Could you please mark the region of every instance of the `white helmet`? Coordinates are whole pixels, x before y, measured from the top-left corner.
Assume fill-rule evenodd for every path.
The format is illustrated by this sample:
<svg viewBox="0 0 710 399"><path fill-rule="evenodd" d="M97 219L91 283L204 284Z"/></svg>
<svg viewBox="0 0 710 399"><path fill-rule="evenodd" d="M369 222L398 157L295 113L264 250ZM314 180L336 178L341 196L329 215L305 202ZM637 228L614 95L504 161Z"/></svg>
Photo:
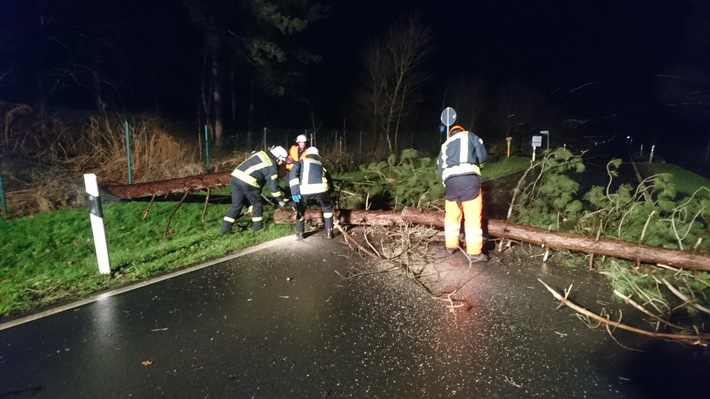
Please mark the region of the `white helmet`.
<svg viewBox="0 0 710 399"><path fill-rule="evenodd" d="M305 154L308 155L319 155L319 150L315 147L310 147L306 149Z"/></svg>
<svg viewBox="0 0 710 399"><path fill-rule="evenodd" d="M271 154L275 156L278 160L282 160L286 159L288 155L286 151L283 147L279 146L275 146L270 150Z"/></svg>
<svg viewBox="0 0 710 399"><path fill-rule="evenodd" d="M299 143L300 142L307 142L307 137L305 135L301 134L302 135L298 135L295 141L295 142Z"/></svg>

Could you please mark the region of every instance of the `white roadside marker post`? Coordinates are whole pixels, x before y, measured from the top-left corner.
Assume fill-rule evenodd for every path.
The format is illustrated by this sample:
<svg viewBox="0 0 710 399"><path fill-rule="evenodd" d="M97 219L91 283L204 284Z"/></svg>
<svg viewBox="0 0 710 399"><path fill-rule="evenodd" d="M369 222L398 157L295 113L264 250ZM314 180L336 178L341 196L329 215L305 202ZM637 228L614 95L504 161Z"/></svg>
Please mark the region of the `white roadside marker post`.
<svg viewBox="0 0 710 399"><path fill-rule="evenodd" d="M90 207L90 217L97 258L99 270L100 274L110 274L110 265L106 240L103 219L102 209L99 194L96 176L95 174L84 174L85 185Z"/></svg>

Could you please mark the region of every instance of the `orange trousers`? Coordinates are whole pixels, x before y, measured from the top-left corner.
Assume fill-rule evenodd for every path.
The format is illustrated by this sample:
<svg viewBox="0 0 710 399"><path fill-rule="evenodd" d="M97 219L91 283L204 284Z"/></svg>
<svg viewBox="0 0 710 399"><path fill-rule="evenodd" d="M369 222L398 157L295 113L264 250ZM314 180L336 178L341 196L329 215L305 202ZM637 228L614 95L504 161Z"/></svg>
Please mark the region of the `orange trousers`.
<svg viewBox="0 0 710 399"><path fill-rule="evenodd" d="M453 249L458 248L462 221L463 222L466 250L467 255L477 255L482 253L483 242L482 217L483 196L482 191L475 199L461 202L445 200L445 238L446 248Z"/></svg>

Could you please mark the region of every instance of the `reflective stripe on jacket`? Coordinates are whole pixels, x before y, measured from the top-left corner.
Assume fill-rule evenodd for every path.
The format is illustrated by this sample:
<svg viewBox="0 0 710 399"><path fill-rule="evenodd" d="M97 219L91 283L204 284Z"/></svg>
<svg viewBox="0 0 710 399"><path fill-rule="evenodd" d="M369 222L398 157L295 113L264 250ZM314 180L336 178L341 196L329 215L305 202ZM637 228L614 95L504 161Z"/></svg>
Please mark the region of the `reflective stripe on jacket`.
<svg viewBox="0 0 710 399"><path fill-rule="evenodd" d="M291 194L305 195L322 193L328 191L328 184L326 176L326 171L322 164L322 158L318 155L311 154L305 157L294 164L289 174L289 185L291 190Z"/></svg>
<svg viewBox="0 0 710 399"><path fill-rule="evenodd" d="M441 150L437 162L438 173L444 183L448 178L452 176L474 174L481 175L480 166L487 160L487 153L482 140L472 132L464 131L453 135L441 146Z"/></svg>
<svg viewBox="0 0 710 399"><path fill-rule="evenodd" d="M278 186L278 168L276 160L271 154L264 151L257 151L248 158L235 169L231 175L240 180L256 188L261 189L266 183L273 197L278 198L282 196Z"/></svg>

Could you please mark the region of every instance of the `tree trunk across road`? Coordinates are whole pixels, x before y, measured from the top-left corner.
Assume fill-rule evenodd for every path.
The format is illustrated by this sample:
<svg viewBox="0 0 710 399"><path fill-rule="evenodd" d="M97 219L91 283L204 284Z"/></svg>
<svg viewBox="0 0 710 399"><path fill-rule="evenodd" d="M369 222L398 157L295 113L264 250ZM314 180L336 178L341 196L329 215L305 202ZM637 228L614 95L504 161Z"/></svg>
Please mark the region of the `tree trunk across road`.
<svg viewBox="0 0 710 399"><path fill-rule="evenodd" d="M672 250L604 238L597 240L588 236L547 230L528 226L519 225L496 219L489 219L484 227L490 236L517 240L545 246L554 249L560 249L604 255L640 262L659 264L695 270L710 270L710 255L694 253L688 251ZM183 192L188 192L215 187L229 186L230 175L226 173L213 173L203 175L151 182L106 187L106 191L120 198L129 199ZM340 210L336 212L339 223L346 225L403 225L407 223L427 225L443 229L444 216L443 212L433 211L422 211L412 208L405 208L402 212L388 211ZM277 223L294 223L294 210L281 210L274 213L273 219ZM322 216L319 211L307 210L305 220L311 224L323 224Z"/></svg>
<svg viewBox="0 0 710 399"><path fill-rule="evenodd" d="M512 239L545 246L552 249L560 249L604 255L640 262L666 265L686 269L710 271L710 255L655 247L606 238L595 239L594 237L548 230L529 226L519 225L496 219L490 219L483 223L489 236ZM421 211L414 208L406 208L402 211L335 210L339 224L352 225L369 225L392 226L411 223L443 228L444 224L444 213L437 211ZM295 216L293 210L282 210L275 212L273 219L275 223L293 223ZM305 221L315 225L323 223L321 211L309 209L305 215Z"/></svg>

